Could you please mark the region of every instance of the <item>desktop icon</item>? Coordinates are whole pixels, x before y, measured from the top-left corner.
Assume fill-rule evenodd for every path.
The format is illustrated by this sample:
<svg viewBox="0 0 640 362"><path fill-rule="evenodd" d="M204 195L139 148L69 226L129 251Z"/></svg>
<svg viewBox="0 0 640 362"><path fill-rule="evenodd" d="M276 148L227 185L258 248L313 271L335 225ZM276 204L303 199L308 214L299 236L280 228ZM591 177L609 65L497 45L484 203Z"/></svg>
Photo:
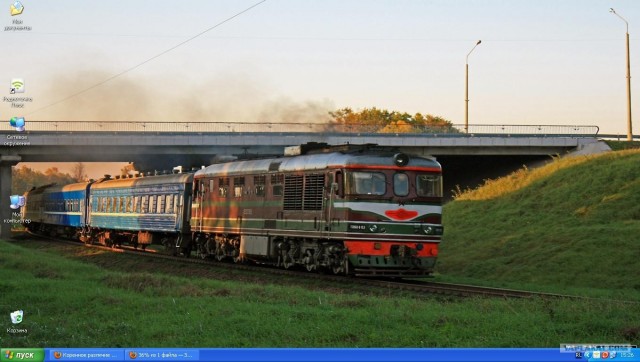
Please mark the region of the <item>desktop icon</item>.
<svg viewBox="0 0 640 362"><path fill-rule="evenodd" d="M11 320L13 324L18 324L22 322L23 320L23 310L18 310L11 313L10 314Z"/></svg>
<svg viewBox="0 0 640 362"><path fill-rule="evenodd" d="M575 352L575 358L578 359L582 359L583 355L582 352Z"/></svg>
<svg viewBox="0 0 640 362"><path fill-rule="evenodd" d="M607 351L602 351L601 353L601 357L602 359L606 359L609 358L609 352Z"/></svg>
<svg viewBox="0 0 640 362"><path fill-rule="evenodd" d="M25 92L25 88L24 79L20 78L15 78L11 80L10 89L10 94L20 93L24 93Z"/></svg>
<svg viewBox="0 0 640 362"><path fill-rule="evenodd" d="M23 132L25 129L25 121L24 117L12 117L10 120L10 126L15 128L17 132Z"/></svg>
<svg viewBox="0 0 640 362"><path fill-rule="evenodd" d="M14 354L15 353L10 350L5 350L4 354L5 359L13 359L14 355Z"/></svg>
<svg viewBox="0 0 640 362"><path fill-rule="evenodd" d="M129 354L130 359L136 359L137 357L137 353L134 351L130 351Z"/></svg>
<svg viewBox="0 0 640 362"><path fill-rule="evenodd" d="M26 204L26 199L24 196L16 195L11 195L10 198L10 207L13 209L18 209Z"/></svg>
<svg viewBox="0 0 640 362"><path fill-rule="evenodd" d="M53 354L55 359L60 359L62 356L62 352L56 351L55 350Z"/></svg>
<svg viewBox="0 0 640 362"><path fill-rule="evenodd" d="M20 1L15 1L10 7L10 12L12 16L14 16L22 14L24 7L21 3Z"/></svg>
<svg viewBox="0 0 640 362"><path fill-rule="evenodd" d="M609 354L609 358L612 359L616 358L617 354L617 352L615 351L610 351Z"/></svg>

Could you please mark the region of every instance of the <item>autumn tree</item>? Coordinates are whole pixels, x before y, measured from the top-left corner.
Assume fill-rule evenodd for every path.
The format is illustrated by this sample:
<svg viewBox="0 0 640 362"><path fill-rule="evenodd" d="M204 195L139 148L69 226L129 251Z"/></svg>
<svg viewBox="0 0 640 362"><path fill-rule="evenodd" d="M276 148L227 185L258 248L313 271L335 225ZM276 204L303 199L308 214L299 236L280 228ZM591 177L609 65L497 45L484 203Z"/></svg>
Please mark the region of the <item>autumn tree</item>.
<svg viewBox="0 0 640 362"><path fill-rule="evenodd" d="M82 182L86 181L87 177L86 172L86 168L83 162L78 162L73 165L71 176L78 182Z"/></svg>
<svg viewBox="0 0 640 362"><path fill-rule="evenodd" d="M441 117L428 114L426 115L419 113L412 115L406 112L390 111L373 107L356 112L349 108L343 108L329 113L333 120L333 124L364 127L364 131L386 133L459 133L460 131L453 126L453 123Z"/></svg>
<svg viewBox="0 0 640 362"><path fill-rule="evenodd" d="M48 168L45 172L35 171L30 168L23 165L24 166L12 168L12 194L23 194L32 188L54 183L60 185L75 183L76 181L70 174L62 173L55 167Z"/></svg>

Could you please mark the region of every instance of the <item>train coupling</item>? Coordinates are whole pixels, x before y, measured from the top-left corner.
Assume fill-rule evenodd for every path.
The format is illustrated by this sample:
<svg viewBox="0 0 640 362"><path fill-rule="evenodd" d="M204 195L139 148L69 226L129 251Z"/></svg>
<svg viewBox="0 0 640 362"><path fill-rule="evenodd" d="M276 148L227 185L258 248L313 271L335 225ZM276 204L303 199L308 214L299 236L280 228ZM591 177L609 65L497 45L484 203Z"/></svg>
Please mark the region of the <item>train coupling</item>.
<svg viewBox="0 0 640 362"><path fill-rule="evenodd" d="M414 257L416 256L418 251L406 245L392 245L390 248L390 255L394 257Z"/></svg>

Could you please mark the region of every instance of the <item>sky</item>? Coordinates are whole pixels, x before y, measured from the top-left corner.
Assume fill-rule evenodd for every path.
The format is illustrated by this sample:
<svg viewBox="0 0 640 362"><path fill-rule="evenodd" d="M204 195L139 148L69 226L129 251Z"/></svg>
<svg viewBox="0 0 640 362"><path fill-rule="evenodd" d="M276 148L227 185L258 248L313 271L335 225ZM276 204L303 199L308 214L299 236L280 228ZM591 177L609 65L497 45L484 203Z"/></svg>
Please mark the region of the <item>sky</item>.
<svg viewBox="0 0 640 362"><path fill-rule="evenodd" d="M15 18L9 15L10 0L4 0L6 15L0 17L2 29L17 18L33 30L25 32L0 32L6 56L0 57L0 68L7 85L12 77L25 79L26 95L33 98L22 113L28 120L122 121L323 122L329 111L345 107L356 109L375 107L412 113L420 112L440 116L457 124L464 123L465 57L479 39L483 41L469 56L469 124L527 124L598 125L601 133L626 134L626 82L625 23L608 10L612 7L628 21L631 38L632 106L638 115L637 126L640 130L640 90L633 74L640 74L640 1L634 0L367 0L324 0L320 1L268 0L169 52L163 52L259 2L240 0L193 1L181 2L160 0L110 1L86 0L22 1L25 11ZM0 105L0 119L7 119L18 114L4 101Z"/></svg>

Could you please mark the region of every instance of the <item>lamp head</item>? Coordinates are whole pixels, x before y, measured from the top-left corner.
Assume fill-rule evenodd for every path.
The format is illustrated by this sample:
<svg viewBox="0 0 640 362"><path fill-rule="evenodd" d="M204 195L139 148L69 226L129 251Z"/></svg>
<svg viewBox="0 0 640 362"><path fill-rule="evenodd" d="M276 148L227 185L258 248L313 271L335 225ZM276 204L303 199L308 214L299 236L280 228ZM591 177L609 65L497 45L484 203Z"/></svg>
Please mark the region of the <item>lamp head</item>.
<svg viewBox="0 0 640 362"><path fill-rule="evenodd" d="M481 44L481 40L478 40L477 44L475 45L477 45Z"/></svg>
<svg viewBox="0 0 640 362"><path fill-rule="evenodd" d="M610 8L609 11L611 13L616 14L615 10L612 8Z"/></svg>

